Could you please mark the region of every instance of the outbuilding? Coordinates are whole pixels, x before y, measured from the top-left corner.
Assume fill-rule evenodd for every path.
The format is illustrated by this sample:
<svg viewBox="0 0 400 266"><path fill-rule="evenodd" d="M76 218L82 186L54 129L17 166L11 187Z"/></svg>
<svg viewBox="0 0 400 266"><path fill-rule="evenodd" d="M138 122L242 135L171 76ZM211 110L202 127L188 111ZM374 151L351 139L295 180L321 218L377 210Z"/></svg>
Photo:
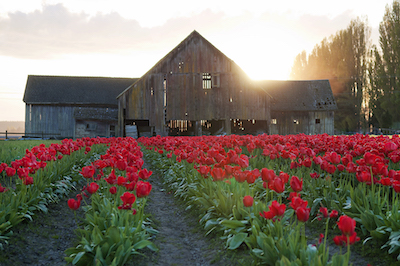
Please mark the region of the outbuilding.
<svg viewBox="0 0 400 266"><path fill-rule="evenodd" d="M90 77L52 76L47 76L29 75L27 81L23 100L26 104L25 127L25 135L32 137L59 138L74 138L104 136L107 137L116 136L116 130L118 118L118 104L116 98L122 91L138 79L126 78Z"/></svg>

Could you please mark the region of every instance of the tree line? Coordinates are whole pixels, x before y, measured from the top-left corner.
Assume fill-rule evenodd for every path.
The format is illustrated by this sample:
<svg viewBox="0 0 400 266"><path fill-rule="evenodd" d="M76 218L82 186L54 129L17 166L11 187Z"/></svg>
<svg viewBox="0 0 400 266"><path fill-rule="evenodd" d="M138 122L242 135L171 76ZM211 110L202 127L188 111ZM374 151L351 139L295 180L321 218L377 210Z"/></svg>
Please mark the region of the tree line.
<svg viewBox="0 0 400 266"><path fill-rule="evenodd" d="M322 40L320 44L316 45L308 56L304 50L296 56L290 76L291 79L303 80L314 79L329 79L338 108L335 112L335 128L338 133L353 132L367 132L381 128L387 128L400 129L400 0L395 0L391 6L387 5L383 18L379 25L379 47L371 44L371 29L368 25L368 18L359 18L352 20L346 29L340 30L335 34Z"/></svg>

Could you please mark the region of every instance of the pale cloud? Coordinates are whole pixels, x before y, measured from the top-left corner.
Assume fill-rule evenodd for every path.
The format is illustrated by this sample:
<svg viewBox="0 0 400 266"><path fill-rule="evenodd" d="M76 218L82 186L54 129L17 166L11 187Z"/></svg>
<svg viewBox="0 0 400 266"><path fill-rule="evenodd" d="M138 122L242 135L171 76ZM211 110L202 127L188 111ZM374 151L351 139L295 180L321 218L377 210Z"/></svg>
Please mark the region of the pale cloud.
<svg viewBox="0 0 400 266"><path fill-rule="evenodd" d="M176 45L193 30L197 30L202 34L211 36L220 35L227 39L240 38L242 34L247 35L245 27L259 27L266 24L266 29L275 25L293 35L314 43L319 42L324 38L347 26L352 17L351 11L347 11L333 18L309 14L297 16L289 12L281 13L264 13L256 17L248 11L234 16L227 16L224 12L207 9L193 15L170 18L162 25L154 27L143 27L137 20L125 18L117 12L89 14L82 11L74 12L68 9L62 4L44 5L39 9L29 12L16 11L7 13L7 16L0 18L0 55L19 58L40 59L52 59L71 54L122 54L132 51L143 51L158 50L167 47L172 48ZM274 38L277 43L281 41L279 36L270 36L269 31L261 31L257 34ZM305 48L299 47L299 52Z"/></svg>
<svg viewBox="0 0 400 266"><path fill-rule="evenodd" d="M39 59L47 59L56 58L63 55L70 54L113 53L120 54L130 50L151 50L174 41L178 41L177 37L181 38L179 41L195 29L198 24L202 28L217 23L222 19L222 15L206 10L201 13L190 18L186 17L168 19L165 24L161 26L150 28L141 27L137 20L124 18L114 11L107 14L101 13L91 16L83 12L73 13L61 4L43 6L43 10L37 10L28 13L18 12L10 12L7 17L0 18L0 55L22 58Z"/></svg>

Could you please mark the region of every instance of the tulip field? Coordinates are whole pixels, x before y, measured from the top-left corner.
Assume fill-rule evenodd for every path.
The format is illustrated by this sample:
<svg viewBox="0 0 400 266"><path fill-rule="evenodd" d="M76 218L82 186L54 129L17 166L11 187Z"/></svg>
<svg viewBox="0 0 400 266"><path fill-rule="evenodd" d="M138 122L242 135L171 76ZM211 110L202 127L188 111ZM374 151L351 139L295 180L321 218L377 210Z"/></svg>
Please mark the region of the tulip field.
<svg viewBox="0 0 400 266"><path fill-rule="evenodd" d="M175 191L175 196L184 200L189 208L195 209L199 214L199 221L208 235L218 236L224 240L227 249L247 248L257 264L274 265L348 265L355 244L360 250L365 246L374 247L375 256L382 262L387 258L391 262L397 264L396 260L400 260L400 217L398 193L400 193L400 138L396 136L386 136L372 137L364 135L342 136L317 135L313 136L299 134L286 136L272 135L246 136L158 137L137 139L145 147L144 156L163 177L166 184ZM305 232L306 227L316 231L318 237L311 239ZM329 253L329 243L339 247L339 252Z"/></svg>
<svg viewBox="0 0 400 266"><path fill-rule="evenodd" d="M13 141L13 147L3 148L11 142L0 143L0 249L9 243L14 227L23 221L35 219L35 212L46 212L50 203L66 204L78 224L76 244L65 251L65 261L74 265L124 265L147 250L157 253L158 247L151 241L157 233L144 210L147 199L151 197L151 178L153 171L162 178L163 182L197 217L205 235L221 239L227 250L248 251L255 265L348 265L352 260L352 254L368 248L374 253L368 263L374 264L372 257L395 264L400 260L400 213L399 209L400 177L400 139L397 135L373 137L359 134L350 136L308 135L264 135L255 136L245 135L182 137L100 138L67 139L57 142L45 142L34 145ZM84 218L78 219L75 212L79 209L84 209ZM76 189L76 197L64 198ZM145 161L150 165L149 170L143 167Z"/></svg>

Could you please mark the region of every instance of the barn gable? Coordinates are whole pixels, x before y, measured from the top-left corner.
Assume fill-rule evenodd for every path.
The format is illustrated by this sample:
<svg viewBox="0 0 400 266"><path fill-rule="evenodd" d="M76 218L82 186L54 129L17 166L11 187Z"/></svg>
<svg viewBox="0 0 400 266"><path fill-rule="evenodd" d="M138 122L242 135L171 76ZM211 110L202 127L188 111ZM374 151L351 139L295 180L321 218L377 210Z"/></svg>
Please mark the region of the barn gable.
<svg viewBox="0 0 400 266"><path fill-rule="evenodd" d="M265 121L269 120L269 111L268 107L269 96L257 86L252 85L251 81L248 77L237 65L197 32L193 31L189 36L158 62L143 76L135 83L118 96L119 108L119 127L121 132L125 132L125 125L140 124L153 130L154 134L167 135L174 128L181 130L183 124L185 128L193 127L192 134L199 134L214 121L214 128L219 127L230 133L237 120L254 120Z"/></svg>

